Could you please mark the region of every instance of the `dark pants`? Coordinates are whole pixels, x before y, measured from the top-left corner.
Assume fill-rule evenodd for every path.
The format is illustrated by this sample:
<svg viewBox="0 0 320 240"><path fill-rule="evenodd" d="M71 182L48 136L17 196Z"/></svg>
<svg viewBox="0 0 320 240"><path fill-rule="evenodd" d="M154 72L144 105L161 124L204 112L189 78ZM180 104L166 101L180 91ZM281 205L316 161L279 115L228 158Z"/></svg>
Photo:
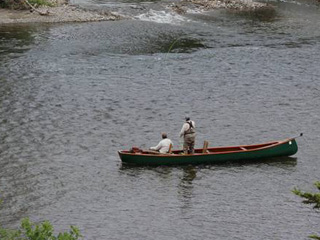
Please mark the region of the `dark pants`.
<svg viewBox="0 0 320 240"><path fill-rule="evenodd" d="M193 134L186 134L184 137L184 139L183 150L185 154L187 153L192 154L190 153L194 153L195 137L195 133L191 133Z"/></svg>

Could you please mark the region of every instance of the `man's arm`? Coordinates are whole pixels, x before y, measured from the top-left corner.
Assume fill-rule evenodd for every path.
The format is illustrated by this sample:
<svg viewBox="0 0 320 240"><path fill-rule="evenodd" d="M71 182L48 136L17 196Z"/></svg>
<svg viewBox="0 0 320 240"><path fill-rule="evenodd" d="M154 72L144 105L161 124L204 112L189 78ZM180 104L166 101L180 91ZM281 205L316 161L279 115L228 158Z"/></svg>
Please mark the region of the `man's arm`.
<svg viewBox="0 0 320 240"><path fill-rule="evenodd" d="M151 150L154 150L159 151L161 149L162 145L162 141L160 141L157 146L153 147L150 147Z"/></svg>
<svg viewBox="0 0 320 240"><path fill-rule="evenodd" d="M187 123L184 123L180 132L180 137L183 137L185 132L188 128L187 129L188 125Z"/></svg>

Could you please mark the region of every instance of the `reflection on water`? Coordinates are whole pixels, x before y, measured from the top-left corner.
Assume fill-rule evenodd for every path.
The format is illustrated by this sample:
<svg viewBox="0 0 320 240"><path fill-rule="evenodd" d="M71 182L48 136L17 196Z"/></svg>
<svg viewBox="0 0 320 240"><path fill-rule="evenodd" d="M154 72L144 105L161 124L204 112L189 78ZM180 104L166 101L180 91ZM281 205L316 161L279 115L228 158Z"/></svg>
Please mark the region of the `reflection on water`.
<svg viewBox="0 0 320 240"><path fill-rule="evenodd" d="M6 78L0 76L0 103L2 107L5 107L6 104L8 104L8 102L4 102L12 95L12 89L10 84ZM6 122L7 121L4 116L0 121L2 124Z"/></svg>
<svg viewBox="0 0 320 240"><path fill-rule="evenodd" d="M169 53L190 53L194 51L196 51L202 48L207 48L200 40L196 39L189 38L185 37L183 37L176 39L172 39L173 41L168 45L163 47L163 50L165 50Z"/></svg>
<svg viewBox="0 0 320 240"><path fill-rule="evenodd" d="M191 183L196 177L196 168L202 168L206 169L209 168L222 167L229 168L241 166L246 165L250 166L251 165L257 166L257 167L265 165L270 165L270 166L283 168L284 166L293 167L297 165L298 157L274 157L274 158L243 160L241 160L230 162L207 164L184 165L180 166L154 166L150 165L146 166L137 165L125 163L121 163L119 168L120 172L122 172L131 175L139 174L150 170L160 174L165 174L164 175L171 173L172 169L182 169L184 173L183 178L182 176L182 181L186 183Z"/></svg>
<svg viewBox="0 0 320 240"><path fill-rule="evenodd" d="M178 196L181 202L182 202L181 209L182 212L187 211L192 207L192 199L194 196L194 191L193 193L194 188L193 181L196 178L197 174L197 169L193 166L187 166L182 168L183 174L183 175L180 182L178 186Z"/></svg>
<svg viewBox="0 0 320 240"><path fill-rule="evenodd" d="M137 43L134 47L130 45L130 46L126 47L125 45L121 46L120 53L124 54L137 55L145 53L145 54L166 53L189 53L194 52L202 48L207 48L201 41L201 40L190 37L184 36L180 37L178 32L174 32L170 34L164 33L160 33L159 35L152 37L148 36L144 41L142 45Z"/></svg>
<svg viewBox="0 0 320 240"><path fill-rule="evenodd" d="M232 165L246 165L255 164L253 165L261 164L265 164L270 165L276 167L282 167L280 168L287 167L293 167L297 165L297 158L295 157L277 157L273 158L265 159L251 160L249 161L241 160L236 163L229 163Z"/></svg>
<svg viewBox="0 0 320 240"><path fill-rule="evenodd" d="M191 185L193 180L196 178L196 173L197 173L196 169L192 166L188 166L183 168L183 172L182 183L185 183L187 185Z"/></svg>
<svg viewBox="0 0 320 240"><path fill-rule="evenodd" d="M6 26L0 25L0 63L4 60L5 60L4 56L10 54L13 56L17 55L26 51L30 49L30 44L34 43L34 35L33 35L36 30L34 27L26 25L27 26L11 25Z"/></svg>
<svg viewBox="0 0 320 240"><path fill-rule="evenodd" d="M136 179L142 179L146 176L150 176L150 179L155 180L159 185L164 184L173 187L177 192L177 196L182 205L181 209L185 209L189 208L192 201L193 195L193 181L197 176L197 168L191 165L187 166L177 167L157 166L159 167L145 166L145 167L122 164L119 169L119 174L123 176L128 176L132 177ZM174 183L177 181L177 187L171 185ZM183 174L177 179L175 178L178 173L178 175Z"/></svg>
<svg viewBox="0 0 320 240"><path fill-rule="evenodd" d="M259 9L245 11L238 11L232 10L226 11L228 14L236 16L250 20L254 21L269 22L275 21L280 17L278 12L277 12L276 8L272 7L268 7Z"/></svg>

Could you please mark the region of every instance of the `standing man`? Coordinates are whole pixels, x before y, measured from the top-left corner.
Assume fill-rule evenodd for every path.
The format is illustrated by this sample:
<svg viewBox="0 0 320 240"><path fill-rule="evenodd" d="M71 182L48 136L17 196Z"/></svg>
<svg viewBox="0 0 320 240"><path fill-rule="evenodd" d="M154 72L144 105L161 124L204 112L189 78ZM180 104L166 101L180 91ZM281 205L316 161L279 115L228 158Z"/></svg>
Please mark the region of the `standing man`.
<svg viewBox="0 0 320 240"><path fill-rule="evenodd" d="M180 137L184 137L184 139L183 150L185 154L190 153L188 154L193 154L194 152L195 138L196 134L195 129L195 125L194 121L190 120L189 116L185 118L186 122L183 125L180 133Z"/></svg>

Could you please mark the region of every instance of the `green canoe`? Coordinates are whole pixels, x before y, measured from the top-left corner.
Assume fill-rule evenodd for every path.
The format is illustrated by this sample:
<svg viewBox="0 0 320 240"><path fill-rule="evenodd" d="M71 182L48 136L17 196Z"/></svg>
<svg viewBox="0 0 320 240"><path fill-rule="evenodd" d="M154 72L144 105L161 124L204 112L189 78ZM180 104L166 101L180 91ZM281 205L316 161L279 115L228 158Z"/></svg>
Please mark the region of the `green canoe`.
<svg viewBox="0 0 320 240"><path fill-rule="evenodd" d="M223 147L216 147L204 149L195 149L195 154L183 154L183 150L173 150L171 153L163 154L146 150L134 149L127 151L118 151L120 157L123 163L127 163L141 165L171 165L194 164L210 164L248 160L258 160L268 158L288 156L294 155L298 151L298 147L295 138L291 138L280 141L276 141L260 144Z"/></svg>

